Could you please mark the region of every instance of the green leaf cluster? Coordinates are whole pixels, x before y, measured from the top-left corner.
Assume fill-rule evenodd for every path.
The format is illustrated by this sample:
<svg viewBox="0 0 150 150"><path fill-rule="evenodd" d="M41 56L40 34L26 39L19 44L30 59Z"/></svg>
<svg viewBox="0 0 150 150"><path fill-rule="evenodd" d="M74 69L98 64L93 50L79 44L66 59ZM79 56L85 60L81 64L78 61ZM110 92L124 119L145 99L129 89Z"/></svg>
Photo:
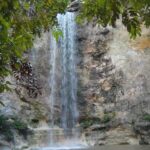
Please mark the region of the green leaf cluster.
<svg viewBox="0 0 150 150"><path fill-rule="evenodd" d="M96 22L105 27L108 25L115 27L116 25L116 21L119 19L121 19L124 25L129 33L131 38L135 38L136 36L141 34L141 24L147 25L145 26L148 27L150 26L150 1L148 0L93 0L82 0L82 4L80 12L77 18L77 20L80 24L81 23L83 22L85 18L89 21L96 20Z"/></svg>
<svg viewBox="0 0 150 150"><path fill-rule="evenodd" d="M147 114L143 115L143 120L148 121L150 121L150 114Z"/></svg>
<svg viewBox="0 0 150 150"><path fill-rule="evenodd" d="M31 133L26 123L21 120L17 118L10 118L3 115L0 115L0 132L3 136L4 134L5 139L9 141L15 140L13 139L14 137L14 132L13 132L14 130L19 131L17 132L25 138L26 138L28 134L32 134Z"/></svg>
<svg viewBox="0 0 150 150"><path fill-rule="evenodd" d="M36 36L40 36L42 32L47 31L57 24L57 14L60 13L64 13L66 9L68 2L68 0L4 0L0 0L0 92L2 92L6 90L8 90L8 85L4 80L5 77L9 75L12 71L10 66L12 58L16 57L17 58L22 58L24 52L28 50L32 47L34 38ZM58 33L55 35L58 36Z"/></svg>
<svg viewBox="0 0 150 150"><path fill-rule="evenodd" d="M87 128L93 125L94 124L100 124L101 120L98 118L92 117L94 118L84 118L81 120L79 122L82 128L86 129Z"/></svg>

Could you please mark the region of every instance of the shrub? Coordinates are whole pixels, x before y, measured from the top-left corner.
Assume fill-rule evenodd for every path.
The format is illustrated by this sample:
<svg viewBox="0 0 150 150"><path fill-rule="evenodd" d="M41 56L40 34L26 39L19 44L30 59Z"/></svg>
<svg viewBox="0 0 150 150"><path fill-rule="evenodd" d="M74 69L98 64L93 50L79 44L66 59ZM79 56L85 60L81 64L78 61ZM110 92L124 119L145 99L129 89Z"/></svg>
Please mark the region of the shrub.
<svg viewBox="0 0 150 150"><path fill-rule="evenodd" d="M143 117L144 120L146 121L150 121L150 115L149 114L145 114Z"/></svg>
<svg viewBox="0 0 150 150"><path fill-rule="evenodd" d="M11 129L11 126L8 121L8 118L2 115L0 115L0 132L3 136L4 134L5 139L8 141L14 140L13 139L13 133Z"/></svg>
<svg viewBox="0 0 150 150"><path fill-rule="evenodd" d="M18 133L24 137L25 139L30 132L28 131L30 131L26 123L25 123L19 119L17 118L9 118L3 115L0 115L0 133L4 136L7 141L13 141L14 139L14 132L13 132L14 130L18 131Z"/></svg>
<svg viewBox="0 0 150 150"><path fill-rule="evenodd" d="M104 116L102 122L104 123L108 123L111 119L111 117L107 114L105 115Z"/></svg>
<svg viewBox="0 0 150 150"><path fill-rule="evenodd" d="M114 111L113 113L108 113L104 114L103 118L101 120L102 123L107 123L111 121L115 116L116 115Z"/></svg>
<svg viewBox="0 0 150 150"><path fill-rule="evenodd" d="M27 124L23 122L19 119L15 119L13 123L12 124L13 128L18 131L18 132L21 136L22 134L25 139L26 139L29 132L29 130Z"/></svg>
<svg viewBox="0 0 150 150"><path fill-rule="evenodd" d="M100 119L98 118L85 118L81 120L80 123L81 127L85 129L86 128L87 128L93 125L94 124L99 124L100 123Z"/></svg>

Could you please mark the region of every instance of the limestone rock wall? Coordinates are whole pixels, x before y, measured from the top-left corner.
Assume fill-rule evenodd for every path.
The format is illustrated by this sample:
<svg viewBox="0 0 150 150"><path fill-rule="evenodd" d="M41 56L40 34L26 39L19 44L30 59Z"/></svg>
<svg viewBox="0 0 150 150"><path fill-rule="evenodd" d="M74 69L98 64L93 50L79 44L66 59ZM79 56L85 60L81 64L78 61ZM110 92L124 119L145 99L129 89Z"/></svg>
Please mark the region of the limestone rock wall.
<svg viewBox="0 0 150 150"><path fill-rule="evenodd" d="M79 79L78 96L78 103L80 112L80 116L79 120L80 124L83 129L83 139L87 141L90 145L125 144L150 144L149 138L150 134L150 100L149 96L150 82L149 78L150 76L149 70L150 56L150 32L143 27L143 35L135 40L130 40L129 36L125 28L119 23L115 29L110 28L104 29L93 23L86 23L78 28L77 41L79 49L80 59L78 66Z"/></svg>

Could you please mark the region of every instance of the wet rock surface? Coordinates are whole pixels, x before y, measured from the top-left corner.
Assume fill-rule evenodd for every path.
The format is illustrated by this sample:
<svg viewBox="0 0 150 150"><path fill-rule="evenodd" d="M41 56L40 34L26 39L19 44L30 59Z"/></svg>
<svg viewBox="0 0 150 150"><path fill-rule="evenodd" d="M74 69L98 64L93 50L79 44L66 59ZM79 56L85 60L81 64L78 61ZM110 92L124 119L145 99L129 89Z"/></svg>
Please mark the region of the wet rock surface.
<svg viewBox="0 0 150 150"><path fill-rule="evenodd" d="M150 136L148 123L149 121L150 107L149 93L150 83L149 79L150 75L148 71L149 69L148 65L150 61L150 55L149 51L150 47L146 48L144 53L138 50L135 45L136 41L140 41L140 38L134 41L130 40L130 39L122 26L119 23L116 29L108 28L104 29L93 23L85 23L84 25L79 27L77 35L78 47L80 60L78 64L79 81L78 102L80 113L82 117L81 126L84 127L83 137L90 145L127 144L135 145L133 144L150 144L148 140ZM144 41L147 41L149 38L149 34L144 28L143 35ZM93 117L99 118L100 122L93 122ZM141 120L144 116L145 120Z"/></svg>
<svg viewBox="0 0 150 150"><path fill-rule="evenodd" d="M67 9L68 12L75 12L79 10L80 8L80 0L72 0Z"/></svg>

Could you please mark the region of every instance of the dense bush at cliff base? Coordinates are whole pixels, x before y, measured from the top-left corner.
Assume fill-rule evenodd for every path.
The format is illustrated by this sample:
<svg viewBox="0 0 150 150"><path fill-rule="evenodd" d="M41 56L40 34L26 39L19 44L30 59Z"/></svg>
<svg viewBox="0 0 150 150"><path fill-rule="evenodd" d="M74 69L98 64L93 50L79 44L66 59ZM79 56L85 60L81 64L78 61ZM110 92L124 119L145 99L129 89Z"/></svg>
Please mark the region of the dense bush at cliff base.
<svg viewBox="0 0 150 150"><path fill-rule="evenodd" d="M14 117L12 118L6 117L2 115L0 115L0 132L4 137L7 141L13 141L14 139L14 132L16 132L17 131L19 135L21 135L26 139L28 134L31 134L31 132L27 126L28 125L21 120L22 119L14 118Z"/></svg>

